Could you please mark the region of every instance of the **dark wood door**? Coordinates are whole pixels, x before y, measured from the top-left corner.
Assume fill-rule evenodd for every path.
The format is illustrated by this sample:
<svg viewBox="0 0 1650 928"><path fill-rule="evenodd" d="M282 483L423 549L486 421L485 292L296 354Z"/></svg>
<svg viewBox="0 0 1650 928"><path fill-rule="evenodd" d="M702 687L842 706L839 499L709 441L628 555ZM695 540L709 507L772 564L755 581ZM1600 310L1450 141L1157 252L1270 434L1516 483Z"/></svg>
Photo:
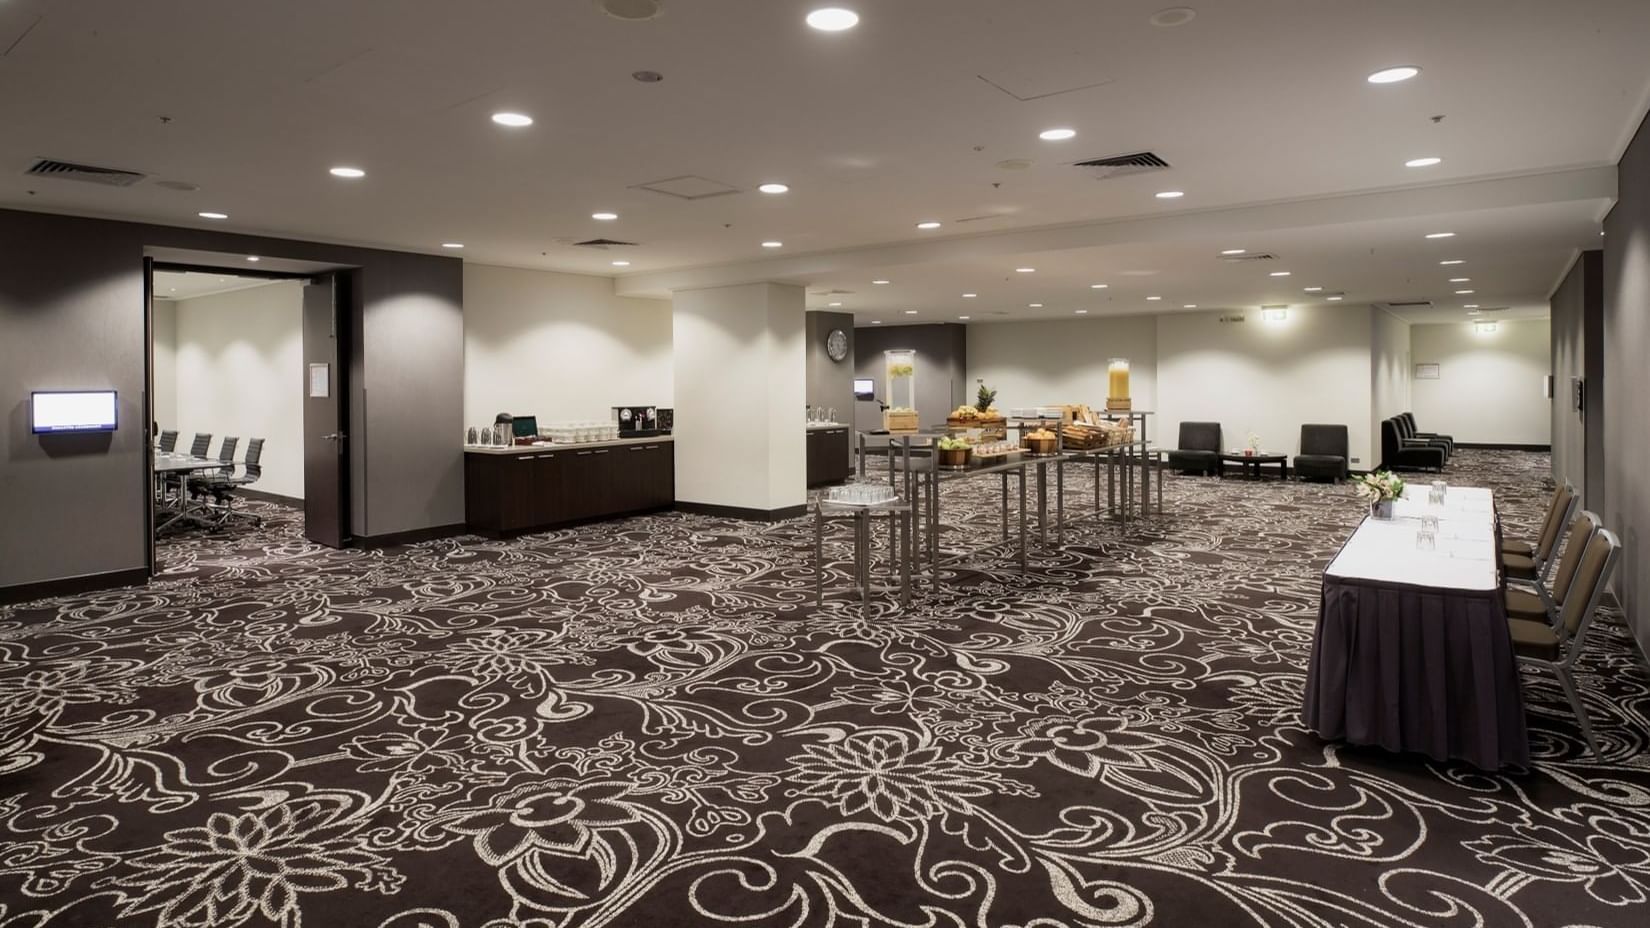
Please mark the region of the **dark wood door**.
<svg viewBox="0 0 1650 928"><path fill-rule="evenodd" d="M330 547L341 548L349 541L348 490L348 436L345 431L346 417L343 361L349 357L346 345L348 327L341 285L335 275L323 275L308 280L303 288L303 352L305 364L302 374L304 462L305 534L309 540Z"/></svg>
<svg viewBox="0 0 1650 928"><path fill-rule="evenodd" d="M532 462L530 476L532 483L532 525L543 526L567 521L563 461L566 455L562 453L542 453Z"/></svg>

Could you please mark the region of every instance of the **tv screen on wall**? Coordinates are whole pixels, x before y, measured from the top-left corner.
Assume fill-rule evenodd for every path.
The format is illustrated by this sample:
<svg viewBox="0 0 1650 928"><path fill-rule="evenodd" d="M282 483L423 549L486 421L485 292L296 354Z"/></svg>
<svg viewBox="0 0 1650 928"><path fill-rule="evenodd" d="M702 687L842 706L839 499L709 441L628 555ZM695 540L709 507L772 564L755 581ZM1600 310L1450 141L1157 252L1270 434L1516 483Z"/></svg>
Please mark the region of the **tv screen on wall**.
<svg viewBox="0 0 1650 928"><path fill-rule="evenodd" d="M117 427L117 395L115 391L35 391L31 398L31 430L35 434L114 431Z"/></svg>
<svg viewBox="0 0 1650 928"><path fill-rule="evenodd" d="M854 381L854 392L856 400L872 400L875 398L874 383L873 379L862 379L856 378Z"/></svg>

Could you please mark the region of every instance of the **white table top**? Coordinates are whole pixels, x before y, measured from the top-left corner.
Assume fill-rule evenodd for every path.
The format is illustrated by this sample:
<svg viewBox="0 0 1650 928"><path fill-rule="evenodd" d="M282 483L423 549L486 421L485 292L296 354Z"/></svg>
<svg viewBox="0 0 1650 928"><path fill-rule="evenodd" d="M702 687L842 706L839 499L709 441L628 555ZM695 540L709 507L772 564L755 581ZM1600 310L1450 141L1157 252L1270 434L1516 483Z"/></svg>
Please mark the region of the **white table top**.
<svg viewBox="0 0 1650 928"><path fill-rule="evenodd" d="M195 457L185 453L172 453L156 451L153 457L154 464L153 470L158 473L178 473L217 468L238 466L242 462L226 462L211 458Z"/></svg>
<svg viewBox="0 0 1650 928"><path fill-rule="evenodd" d="M1434 507L1427 502L1429 485L1407 486L1404 498L1395 501L1393 520L1365 519L1326 570L1328 576L1449 589L1489 591L1499 588L1499 551L1496 543L1493 495L1487 488L1449 487L1444 504ZM1415 536L1424 515L1435 515L1439 521L1435 550L1426 551L1416 548Z"/></svg>

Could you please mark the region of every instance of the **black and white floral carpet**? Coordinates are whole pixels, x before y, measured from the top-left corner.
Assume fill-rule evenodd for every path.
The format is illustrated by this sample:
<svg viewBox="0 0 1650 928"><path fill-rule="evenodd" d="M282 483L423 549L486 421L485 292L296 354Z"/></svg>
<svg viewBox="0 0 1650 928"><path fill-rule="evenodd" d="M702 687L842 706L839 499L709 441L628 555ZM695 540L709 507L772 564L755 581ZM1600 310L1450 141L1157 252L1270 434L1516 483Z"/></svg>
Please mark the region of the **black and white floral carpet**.
<svg viewBox="0 0 1650 928"><path fill-rule="evenodd" d="M479 928L574 926L1647 926L1650 916L1650 672L1615 618L1595 626L1581 682L1605 756L1589 760L1554 681L1525 676L1535 769L1509 776L1321 742L1300 727L1299 709L1323 566L1362 514L1350 487L1169 478L1167 514L1127 527L1096 520L1074 523L1061 547L1034 547L1030 572L991 555L954 570L903 615L881 599L866 613L844 591L821 611L811 608L809 521L762 526L670 513L498 542L465 537L386 551L328 551L306 543L291 513L265 504L262 530L167 541L167 574L147 588L43 601L0 610L0 928L123 926ZM1497 488L1510 537L1529 533L1544 503L1545 456L1461 451L1451 481ZM953 547L993 531L995 484L948 487ZM1073 512L1087 508L1082 480L1073 480ZM835 529L829 552L846 557L847 537Z"/></svg>

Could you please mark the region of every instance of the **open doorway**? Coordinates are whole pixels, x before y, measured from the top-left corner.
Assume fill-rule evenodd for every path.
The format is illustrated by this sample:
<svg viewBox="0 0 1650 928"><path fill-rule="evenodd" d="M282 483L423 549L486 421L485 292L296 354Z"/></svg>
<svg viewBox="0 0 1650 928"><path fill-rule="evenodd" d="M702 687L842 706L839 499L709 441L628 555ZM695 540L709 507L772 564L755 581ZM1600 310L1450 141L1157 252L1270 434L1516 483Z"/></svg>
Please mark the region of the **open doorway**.
<svg viewBox="0 0 1650 928"><path fill-rule="evenodd" d="M289 532L296 521L305 539L336 548L349 543L347 408L350 327L344 297L345 275L334 273L282 273L171 264L151 264L149 273L150 315L150 421L153 425L151 541L155 549L154 570L165 569L166 553L203 539L229 541L264 530L266 521L277 521Z"/></svg>

